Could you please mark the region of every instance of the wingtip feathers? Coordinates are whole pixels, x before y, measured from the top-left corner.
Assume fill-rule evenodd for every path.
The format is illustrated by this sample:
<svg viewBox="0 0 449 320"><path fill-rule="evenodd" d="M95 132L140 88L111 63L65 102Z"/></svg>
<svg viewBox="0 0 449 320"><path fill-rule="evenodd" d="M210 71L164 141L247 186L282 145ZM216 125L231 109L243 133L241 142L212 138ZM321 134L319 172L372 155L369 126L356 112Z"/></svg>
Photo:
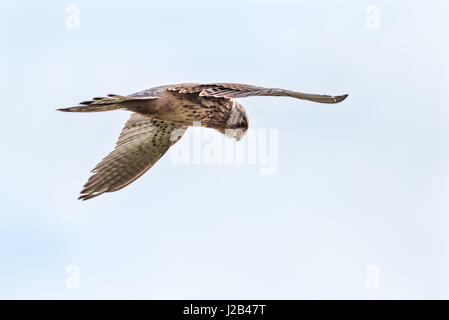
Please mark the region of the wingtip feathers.
<svg viewBox="0 0 449 320"><path fill-rule="evenodd" d="M345 95L337 96L335 97L335 101L336 99L335 103L339 103L345 100L348 96L348 94L343 94Z"/></svg>

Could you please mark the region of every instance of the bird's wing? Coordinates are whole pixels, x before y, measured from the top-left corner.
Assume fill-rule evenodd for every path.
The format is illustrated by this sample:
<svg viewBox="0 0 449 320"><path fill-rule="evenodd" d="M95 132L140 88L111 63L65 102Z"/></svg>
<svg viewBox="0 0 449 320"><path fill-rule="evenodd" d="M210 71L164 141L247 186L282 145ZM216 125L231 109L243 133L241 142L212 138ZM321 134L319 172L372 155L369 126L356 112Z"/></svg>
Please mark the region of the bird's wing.
<svg viewBox="0 0 449 320"><path fill-rule="evenodd" d="M168 149L172 145L182 136L186 129L186 127L168 121L156 120L138 113L134 113L127 122L121 133L114 150L106 157L92 170L93 174L84 186L81 192L79 199L86 200L98 196L105 192L110 192L118 190L126 186L138 178L156 163L159 159Z"/></svg>
<svg viewBox="0 0 449 320"><path fill-rule="evenodd" d="M189 84L175 85L168 88L166 90L182 93L196 93L202 96L224 97L231 98L239 98L253 96L285 96L322 103L338 103L344 100L349 95L332 96L328 95L310 94L275 88L267 88L243 84L231 83L215 83L211 84Z"/></svg>

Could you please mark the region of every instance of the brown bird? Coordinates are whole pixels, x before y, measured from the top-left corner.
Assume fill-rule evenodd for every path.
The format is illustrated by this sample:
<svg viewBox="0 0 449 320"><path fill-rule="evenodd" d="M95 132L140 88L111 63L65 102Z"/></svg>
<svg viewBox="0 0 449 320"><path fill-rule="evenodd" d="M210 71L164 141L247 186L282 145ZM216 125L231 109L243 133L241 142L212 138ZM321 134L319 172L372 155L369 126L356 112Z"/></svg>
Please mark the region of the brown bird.
<svg viewBox="0 0 449 320"><path fill-rule="evenodd" d="M187 128L197 121L203 126L215 129L226 135L239 140L244 136L248 128L248 118L244 107L233 99L252 96L285 96L322 103L338 103L344 100L348 95L335 96L310 94L275 88L267 88L243 84L225 83L199 84L187 83L186 84L168 85L156 87L126 96L109 94L108 97L98 97L80 103L80 106L58 109L64 112L97 112L121 109L134 112L123 128L114 150L107 156L92 170L93 174L82 189L79 199L86 200L100 195L106 192L112 192L123 188L138 178L154 165L159 159L183 134Z"/></svg>

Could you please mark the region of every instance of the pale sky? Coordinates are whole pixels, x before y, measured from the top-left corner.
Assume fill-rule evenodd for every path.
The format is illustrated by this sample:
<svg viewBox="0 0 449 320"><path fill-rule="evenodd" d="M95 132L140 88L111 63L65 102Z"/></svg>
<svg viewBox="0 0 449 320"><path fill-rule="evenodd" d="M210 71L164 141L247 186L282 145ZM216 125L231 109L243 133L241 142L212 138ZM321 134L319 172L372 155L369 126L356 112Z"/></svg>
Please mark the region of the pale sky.
<svg viewBox="0 0 449 320"><path fill-rule="evenodd" d="M2 1L0 5L2 116L3 155L0 212L0 298L269 299L355 298L360 299L449 298L448 209L448 85L447 6L444 1L398 1L132 1ZM54 111L106 93L129 94L157 85L185 82L241 82L315 93L349 94L348 100L333 107L287 98L257 97L238 100L247 108L252 130L277 133L277 169L274 174L262 175L258 164L233 164L175 163L167 154L148 173L123 190L83 202L76 199L91 170L112 148L129 114L124 111L93 114L65 114ZM79 270L79 288L70 281ZM179 141L176 148L186 147L187 139Z"/></svg>

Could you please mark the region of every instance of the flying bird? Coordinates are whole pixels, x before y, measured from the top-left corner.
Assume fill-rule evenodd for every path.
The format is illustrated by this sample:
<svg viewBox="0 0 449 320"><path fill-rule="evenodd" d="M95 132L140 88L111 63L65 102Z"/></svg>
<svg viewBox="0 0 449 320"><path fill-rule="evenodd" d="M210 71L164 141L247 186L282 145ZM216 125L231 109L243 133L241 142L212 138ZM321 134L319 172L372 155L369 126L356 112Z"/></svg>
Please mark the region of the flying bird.
<svg viewBox="0 0 449 320"><path fill-rule="evenodd" d="M243 84L227 83L197 84L191 83L159 86L126 96L110 94L105 97L96 97L88 101L81 102L79 106L57 109L64 112L97 112L121 109L133 112L122 130L114 150L108 155L92 170L92 174L83 188L78 199L85 200L93 198L107 192L113 192L123 188L138 178L153 166L166 152L169 148L181 138L187 128L195 122L200 122L202 126L215 129L226 135L239 140L245 135L249 125L247 113L241 104L233 99L254 96L284 96L321 103L338 103L344 100L348 95L333 96L327 95L310 94L275 88L267 88Z"/></svg>

